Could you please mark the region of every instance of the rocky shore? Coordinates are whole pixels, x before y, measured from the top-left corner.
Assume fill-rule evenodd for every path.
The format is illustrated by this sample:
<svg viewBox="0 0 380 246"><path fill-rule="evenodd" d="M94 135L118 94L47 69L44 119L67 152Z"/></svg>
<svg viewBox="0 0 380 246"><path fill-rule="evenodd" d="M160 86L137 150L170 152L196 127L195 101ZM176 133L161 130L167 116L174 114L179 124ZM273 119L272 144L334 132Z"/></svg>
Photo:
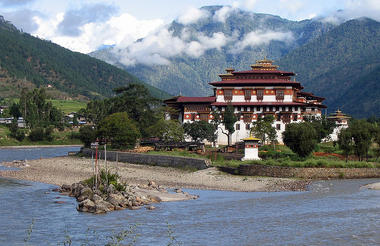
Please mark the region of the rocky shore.
<svg viewBox="0 0 380 246"><path fill-rule="evenodd" d="M83 182L75 183L71 185L62 185L61 187L54 190L69 196L75 197L78 203L77 210L81 212L86 212L98 214L102 213L106 213L111 211L124 209L128 208L134 210L146 206L147 209L152 210L156 208L150 204L166 201L171 201L197 199L198 197L187 193L180 190L176 190L176 193L170 193L165 189L157 185L151 180L148 185L136 186L125 185L122 191L118 191L112 184L104 191L90 187Z"/></svg>
<svg viewBox="0 0 380 246"><path fill-rule="evenodd" d="M220 171L214 167L194 172L175 168L141 165L108 161L107 165L110 171L119 175L123 183L138 186L142 184L146 184L150 181L154 181L162 187L171 188L180 188L203 189L241 191L249 192L254 191L299 191L306 190L309 181L300 179L242 176L228 174ZM93 172L93 166L91 159L71 156L63 157L33 160L29 160L25 163L12 162L0 164L0 165L13 167L17 166L21 170L0 170L0 176L12 178L46 183L58 185L77 183L92 176ZM99 161L100 169L105 167L104 161Z"/></svg>

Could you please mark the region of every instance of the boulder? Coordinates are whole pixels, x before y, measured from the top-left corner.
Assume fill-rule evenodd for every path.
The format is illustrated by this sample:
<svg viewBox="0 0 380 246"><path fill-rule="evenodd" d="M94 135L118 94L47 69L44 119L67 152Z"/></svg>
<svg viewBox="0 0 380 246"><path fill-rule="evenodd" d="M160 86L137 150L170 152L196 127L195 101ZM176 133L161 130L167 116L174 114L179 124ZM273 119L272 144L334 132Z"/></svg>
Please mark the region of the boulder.
<svg viewBox="0 0 380 246"><path fill-rule="evenodd" d="M71 188L71 192L70 196L76 197L80 197L79 196L81 193L81 191L85 186L79 183L76 183L72 184Z"/></svg>
<svg viewBox="0 0 380 246"><path fill-rule="evenodd" d="M103 198L97 194L94 194L92 198L92 201L96 202L95 203L101 200L103 200Z"/></svg>
<svg viewBox="0 0 380 246"><path fill-rule="evenodd" d="M93 196L93 191L89 187L85 187L80 191L80 195L77 197L77 201L80 202L84 200L88 199L92 200Z"/></svg>
<svg viewBox="0 0 380 246"><path fill-rule="evenodd" d="M117 210L120 209L125 208L129 205L128 203L128 199L126 199L123 195L119 194L110 194L107 199L106 201L113 205Z"/></svg>
<svg viewBox="0 0 380 246"><path fill-rule="evenodd" d="M60 189L60 192L71 192L71 186L66 184L63 184Z"/></svg>
<svg viewBox="0 0 380 246"><path fill-rule="evenodd" d="M100 200L95 203L95 213L97 214L109 212L114 210L114 206L110 203L106 201L102 200Z"/></svg>
<svg viewBox="0 0 380 246"><path fill-rule="evenodd" d="M78 211L83 212L95 212L95 203L89 199L87 199L83 201L78 204L77 209Z"/></svg>

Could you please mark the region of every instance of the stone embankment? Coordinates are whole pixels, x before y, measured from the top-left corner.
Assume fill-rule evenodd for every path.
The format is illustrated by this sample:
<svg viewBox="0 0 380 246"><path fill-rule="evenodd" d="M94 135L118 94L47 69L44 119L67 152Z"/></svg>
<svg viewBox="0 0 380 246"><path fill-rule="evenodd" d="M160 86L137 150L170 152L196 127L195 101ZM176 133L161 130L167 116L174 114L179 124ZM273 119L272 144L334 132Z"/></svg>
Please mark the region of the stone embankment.
<svg viewBox="0 0 380 246"><path fill-rule="evenodd" d="M318 179L334 179L345 178L349 179L358 178L380 178L380 168L306 168L288 167L272 166L253 164L251 165L240 165L237 172L241 175L252 176L266 176L270 177L293 178Z"/></svg>
<svg viewBox="0 0 380 246"><path fill-rule="evenodd" d="M156 166L173 167L182 168L184 167L201 170L203 169L207 169L211 164L210 160L197 158L191 158L176 156L155 155L138 153L126 152L111 151L107 151L106 159L110 161L116 161L128 163L140 164ZM85 148L84 147L81 151L82 154L88 157L95 156L94 150ZM98 151L98 159L104 159L104 151Z"/></svg>
<svg viewBox="0 0 380 246"><path fill-rule="evenodd" d="M148 185L134 186L125 185L125 191L117 191L112 184L103 192L98 189L92 188L81 182L70 185L63 185L59 188L54 190L70 196L75 197L78 203L77 210L81 212L86 212L98 214L105 213L116 210L127 209L138 209L146 205L148 210L152 210L156 208L151 204L168 201L173 201L197 199L198 197L176 189L176 193L171 193L157 185L151 180Z"/></svg>

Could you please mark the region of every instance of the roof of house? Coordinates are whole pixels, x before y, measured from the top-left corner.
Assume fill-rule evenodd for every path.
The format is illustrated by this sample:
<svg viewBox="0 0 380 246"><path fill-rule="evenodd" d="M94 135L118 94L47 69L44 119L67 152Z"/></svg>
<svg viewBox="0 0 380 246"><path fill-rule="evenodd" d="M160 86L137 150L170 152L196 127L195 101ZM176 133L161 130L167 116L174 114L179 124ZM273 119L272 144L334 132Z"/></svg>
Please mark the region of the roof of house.
<svg viewBox="0 0 380 246"><path fill-rule="evenodd" d="M292 86L301 87L299 82L287 80L279 79L234 79L230 80L227 80L211 82L208 84L216 86L231 85L237 85L235 84L244 85L269 85L274 86L272 85Z"/></svg>

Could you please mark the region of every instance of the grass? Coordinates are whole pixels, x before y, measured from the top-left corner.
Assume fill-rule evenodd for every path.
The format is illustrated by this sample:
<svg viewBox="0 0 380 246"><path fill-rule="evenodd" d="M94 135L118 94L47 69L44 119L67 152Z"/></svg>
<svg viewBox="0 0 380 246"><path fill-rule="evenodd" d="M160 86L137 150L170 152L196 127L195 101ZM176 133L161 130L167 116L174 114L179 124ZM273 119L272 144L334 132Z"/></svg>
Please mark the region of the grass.
<svg viewBox="0 0 380 246"><path fill-rule="evenodd" d="M85 108L86 108L86 102L71 100L59 100L51 99L53 100L49 100L53 105L54 106L61 110L66 114L70 113L71 112L78 112L80 109Z"/></svg>
<svg viewBox="0 0 380 246"><path fill-rule="evenodd" d="M310 167L319 168L380 168L380 162L367 162L351 161L345 162L345 161L333 158L319 157L310 157L304 160L292 160L289 158L270 159L254 161L240 161L236 160L226 161L217 161L213 162L213 165L219 167L231 167L235 168L242 164L253 164L273 166L290 167L297 167L312 168Z"/></svg>
<svg viewBox="0 0 380 246"><path fill-rule="evenodd" d="M75 135L75 131L67 130L60 132L55 132L53 133L54 139L53 141L46 141L48 140L34 142L29 140L27 137L22 141L21 142L13 138L9 137L9 130L6 126L0 125L0 146L22 146L27 145L25 146L32 145L78 145L82 144L79 139L71 137L74 133Z"/></svg>
<svg viewBox="0 0 380 246"><path fill-rule="evenodd" d="M192 152L178 150L175 150L171 151L150 151L145 153L145 154L160 155L173 156L188 157L195 158L208 159L207 156L203 156L196 153Z"/></svg>

